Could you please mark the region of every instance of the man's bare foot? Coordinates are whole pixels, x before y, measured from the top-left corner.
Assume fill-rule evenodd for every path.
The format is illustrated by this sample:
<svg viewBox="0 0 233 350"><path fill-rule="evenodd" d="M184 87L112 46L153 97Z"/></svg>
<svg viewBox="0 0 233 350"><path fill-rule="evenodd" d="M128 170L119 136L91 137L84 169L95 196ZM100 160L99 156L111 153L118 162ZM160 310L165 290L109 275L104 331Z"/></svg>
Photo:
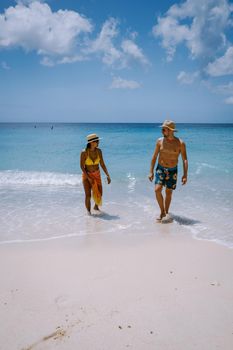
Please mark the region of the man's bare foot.
<svg viewBox="0 0 233 350"><path fill-rule="evenodd" d="M173 219L171 215L167 213L163 218L162 217L161 223L172 223L173 221Z"/></svg>
<svg viewBox="0 0 233 350"><path fill-rule="evenodd" d="M167 215L165 213L161 213L160 216L157 217L156 220L157 223L161 223L162 219Z"/></svg>
<svg viewBox="0 0 233 350"><path fill-rule="evenodd" d="M90 216L91 216L91 211L88 211L87 209L87 215Z"/></svg>

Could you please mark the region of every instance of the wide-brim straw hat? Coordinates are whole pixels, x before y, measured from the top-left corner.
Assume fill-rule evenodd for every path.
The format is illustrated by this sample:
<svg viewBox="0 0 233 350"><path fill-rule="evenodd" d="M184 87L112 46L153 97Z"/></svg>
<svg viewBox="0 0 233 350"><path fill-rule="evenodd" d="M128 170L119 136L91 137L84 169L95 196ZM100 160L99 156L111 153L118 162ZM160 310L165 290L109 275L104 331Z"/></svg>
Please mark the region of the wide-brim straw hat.
<svg viewBox="0 0 233 350"><path fill-rule="evenodd" d="M159 126L162 128L167 128L172 131L175 132L179 131L176 129L176 125L174 121L169 120L165 120L162 125Z"/></svg>
<svg viewBox="0 0 233 350"><path fill-rule="evenodd" d="M88 143L99 141L101 138L99 138L99 136L97 134L93 133L94 134L90 134L86 136L87 142Z"/></svg>

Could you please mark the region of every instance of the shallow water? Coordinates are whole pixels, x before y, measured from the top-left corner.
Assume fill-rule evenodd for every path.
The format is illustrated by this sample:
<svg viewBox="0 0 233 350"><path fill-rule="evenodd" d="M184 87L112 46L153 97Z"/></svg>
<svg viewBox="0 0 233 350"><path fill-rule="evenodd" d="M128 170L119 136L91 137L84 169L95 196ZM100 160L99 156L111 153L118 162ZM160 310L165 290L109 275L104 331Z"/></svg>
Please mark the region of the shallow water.
<svg viewBox="0 0 233 350"><path fill-rule="evenodd" d="M1 158L0 171L0 242L6 242L47 239L65 236L74 236L115 232L115 234L139 234L158 233L160 225L155 224L154 218L159 211L154 198L154 185L149 182L147 177L156 139L160 136L161 131L156 124L53 124L53 130L50 124L0 124L0 154ZM187 124L179 124L179 136L186 142L189 161L189 177L187 186L181 186L182 164L179 164L178 185L173 197L171 211L175 220L171 227L181 229L198 238L214 240L233 247L232 213L233 205L232 197L233 193L231 182L233 170L233 125ZM107 185L103 176L104 193L103 212L101 216L88 217L84 208L84 198L79 165L79 156L81 149L85 147L85 134L96 132L103 138L100 144L112 181L112 185Z"/></svg>

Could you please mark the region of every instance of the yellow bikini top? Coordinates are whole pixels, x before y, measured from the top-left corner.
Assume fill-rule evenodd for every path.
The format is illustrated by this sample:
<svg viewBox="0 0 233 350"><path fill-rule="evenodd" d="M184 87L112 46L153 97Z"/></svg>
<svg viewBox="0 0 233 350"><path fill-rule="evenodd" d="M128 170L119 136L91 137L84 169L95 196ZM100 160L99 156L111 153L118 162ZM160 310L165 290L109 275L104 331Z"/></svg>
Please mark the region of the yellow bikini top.
<svg viewBox="0 0 233 350"><path fill-rule="evenodd" d="M96 159L95 160L95 161L92 160L89 155L89 150L87 150L87 157L85 161L85 165L89 165L87 166L94 165L98 165L100 162L100 160L99 153Z"/></svg>

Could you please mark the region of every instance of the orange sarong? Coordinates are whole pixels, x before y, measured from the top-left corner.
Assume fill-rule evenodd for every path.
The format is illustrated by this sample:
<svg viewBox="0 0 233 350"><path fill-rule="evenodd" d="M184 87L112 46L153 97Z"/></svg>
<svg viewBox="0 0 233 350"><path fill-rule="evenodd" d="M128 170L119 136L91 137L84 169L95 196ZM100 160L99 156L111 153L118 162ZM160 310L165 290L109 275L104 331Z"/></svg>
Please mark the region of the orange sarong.
<svg viewBox="0 0 233 350"><path fill-rule="evenodd" d="M102 196L99 188L102 184L100 170L99 170L92 172L88 172L88 176L95 181L93 182L92 187L92 193L93 199L96 205L101 206L102 204ZM85 175L83 172L82 177L82 179L85 180L87 179L86 173Z"/></svg>

